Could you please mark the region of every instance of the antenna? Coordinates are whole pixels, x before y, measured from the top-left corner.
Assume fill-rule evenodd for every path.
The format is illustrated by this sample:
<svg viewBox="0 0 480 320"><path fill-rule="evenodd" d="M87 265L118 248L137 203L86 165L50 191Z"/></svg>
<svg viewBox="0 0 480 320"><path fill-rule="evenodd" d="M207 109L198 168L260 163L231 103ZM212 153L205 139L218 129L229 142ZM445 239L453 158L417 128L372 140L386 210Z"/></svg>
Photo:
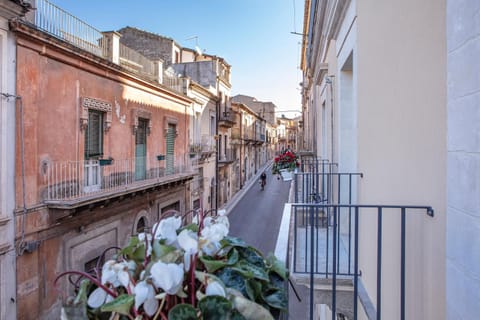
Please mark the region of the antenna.
<svg viewBox="0 0 480 320"><path fill-rule="evenodd" d="M198 36L193 36L191 37L190 37L184 40L186 40L187 41L195 39L195 50L198 55L202 55L202 51L200 47L198 45Z"/></svg>

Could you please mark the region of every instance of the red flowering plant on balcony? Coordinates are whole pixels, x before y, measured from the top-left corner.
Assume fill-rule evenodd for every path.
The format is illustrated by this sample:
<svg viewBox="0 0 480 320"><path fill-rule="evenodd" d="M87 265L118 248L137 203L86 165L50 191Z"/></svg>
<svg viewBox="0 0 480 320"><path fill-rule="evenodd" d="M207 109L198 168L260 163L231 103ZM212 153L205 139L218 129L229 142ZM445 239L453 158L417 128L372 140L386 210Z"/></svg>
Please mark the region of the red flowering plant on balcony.
<svg viewBox="0 0 480 320"><path fill-rule="evenodd" d="M296 169L300 164L298 157L294 152L290 150L286 150L286 151L276 157L275 156L274 163L272 169L272 173L275 174L280 174L280 170L285 169L288 171L292 171Z"/></svg>

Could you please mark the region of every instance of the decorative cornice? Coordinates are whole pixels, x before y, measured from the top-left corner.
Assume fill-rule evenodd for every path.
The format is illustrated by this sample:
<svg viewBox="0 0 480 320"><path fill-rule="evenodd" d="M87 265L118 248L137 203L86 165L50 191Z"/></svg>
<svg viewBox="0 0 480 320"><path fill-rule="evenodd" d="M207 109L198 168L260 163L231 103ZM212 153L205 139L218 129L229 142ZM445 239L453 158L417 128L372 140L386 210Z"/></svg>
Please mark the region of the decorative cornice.
<svg viewBox="0 0 480 320"><path fill-rule="evenodd" d="M5 225L9 223L11 220L10 218L0 218L0 227Z"/></svg>

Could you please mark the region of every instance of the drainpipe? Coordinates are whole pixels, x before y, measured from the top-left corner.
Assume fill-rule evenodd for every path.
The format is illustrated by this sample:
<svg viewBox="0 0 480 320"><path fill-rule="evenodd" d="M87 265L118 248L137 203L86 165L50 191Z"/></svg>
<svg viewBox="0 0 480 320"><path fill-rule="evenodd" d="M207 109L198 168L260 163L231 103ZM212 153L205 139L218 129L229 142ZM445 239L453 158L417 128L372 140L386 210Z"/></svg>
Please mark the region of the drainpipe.
<svg viewBox="0 0 480 320"><path fill-rule="evenodd" d="M219 152L219 121L220 107L221 101L218 101L218 95L217 93L216 111L215 138L216 136L215 142L216 146L215 159L215 203L214 208L215 206L215 212L217 212L218 206L218 201L219 185L218 181L219 173L219 160L218 162Z"/></svg>

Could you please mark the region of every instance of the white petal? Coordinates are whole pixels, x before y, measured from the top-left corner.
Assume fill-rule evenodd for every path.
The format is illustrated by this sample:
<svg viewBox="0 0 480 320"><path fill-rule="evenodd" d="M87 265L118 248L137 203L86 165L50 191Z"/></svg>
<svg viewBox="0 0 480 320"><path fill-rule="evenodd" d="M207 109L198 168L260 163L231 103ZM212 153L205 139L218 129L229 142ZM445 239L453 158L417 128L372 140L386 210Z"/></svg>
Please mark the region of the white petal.
<svg viewBox="0 0 480 320"><path fill-rule="evenodd" d="M198 250L198 244L197 235L195 232L185 229L178 236L177 240L181 248L186 252L191 254L195 254Z"/></svg>
<svg viewBox="0 0 480 320"><path fill-rule="evenodd" d="M107 294L102 288L98 287L91 293L88 299L87 304L92 308L97 308L101 306L105 302Z"/></svg>
<svg viewBox="0 0 480 320"><path fill-rule="evenodd" d="M184 272L183 268L183 264L178 265L173 263L166 264L159 261L154 264L151 269L151 274L155 285L171 295L176 294L181 287L183 282Z"/></svg>
<svg viewBox="0 0 480 320"><path fill-rule="evenodd" d="M164 239L166 239L166 244L171 244L175 242L177 237L176 231L180 228L181 224L181 218L179 217L172 217L161 220L155 234L155 238Z"/></svg>
<svg viewBox="0 0 480 320"><path fill-rule="evenodd" d="M148 285L145 281L141 281L136 284L136 285L134 289L135 299L135 307L138 311L138 309L146 300L148 295Z"/></svg>
<svg viewBox="0 0 480 320"><path fill-rule="evenodd" d="M211 281L213 282L209 283L206 289L206 295L208 296L213 295L217 295L221 296L226 297L226 294L224 289L222 285L217 281Z"/></svg>
<svg viewBox="0 0 480 320"><path fill-rule="evenodd" d="M129 273L126 271L122 270L118 272L118 279L122 286L126 288L128 288L129 282L130 284L130 280Z"/></svg>
<svg viewBox="0 0 480 320"><path fill-rule="evenodd" d="M148 316L152 316L155 314L158 308L159 303L157 299L153 298L150 298L146 300L143 307Z"/></svg>

